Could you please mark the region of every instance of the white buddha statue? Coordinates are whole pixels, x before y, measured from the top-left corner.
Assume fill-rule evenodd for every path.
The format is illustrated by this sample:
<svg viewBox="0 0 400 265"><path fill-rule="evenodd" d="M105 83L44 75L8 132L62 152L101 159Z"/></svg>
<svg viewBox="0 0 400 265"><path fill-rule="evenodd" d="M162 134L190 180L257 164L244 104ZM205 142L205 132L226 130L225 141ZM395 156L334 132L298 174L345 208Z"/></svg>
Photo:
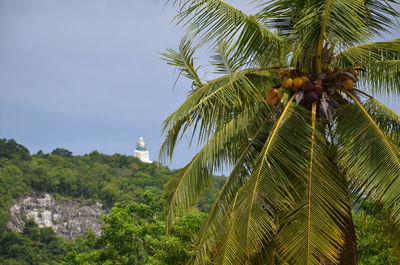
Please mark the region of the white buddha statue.
<svg viewBox="0 0 400 265"><path fill-rule="evenodd" d="M140 137L138 141L137 142L136 149L134 152L134 156L138 158L143 162L148 163L152 163L149 158L149 153L146 148L146 144L143 138L144 137Z"/></svg>

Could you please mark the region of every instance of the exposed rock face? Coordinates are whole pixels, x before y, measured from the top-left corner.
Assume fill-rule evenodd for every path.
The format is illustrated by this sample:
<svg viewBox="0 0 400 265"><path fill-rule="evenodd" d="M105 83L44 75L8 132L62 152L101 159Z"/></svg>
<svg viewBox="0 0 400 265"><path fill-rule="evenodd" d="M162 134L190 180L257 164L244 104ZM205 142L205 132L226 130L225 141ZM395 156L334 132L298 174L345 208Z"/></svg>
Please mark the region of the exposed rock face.
<svg viewBox="0 0 400 265"><path fill-rule="evenodd" d="M35 192L20 199L11 207L10 212L11 217L7 227L20 232L23 230L25 224L24 220L32 219L37 223L39 227L51 227L59 235L68 240L72 240L86 232L92 231L98 235L101 231L101 216L105 213L100 203L93 204L83 201L61 200L56 199L50 194L38 192Z"/></svg>

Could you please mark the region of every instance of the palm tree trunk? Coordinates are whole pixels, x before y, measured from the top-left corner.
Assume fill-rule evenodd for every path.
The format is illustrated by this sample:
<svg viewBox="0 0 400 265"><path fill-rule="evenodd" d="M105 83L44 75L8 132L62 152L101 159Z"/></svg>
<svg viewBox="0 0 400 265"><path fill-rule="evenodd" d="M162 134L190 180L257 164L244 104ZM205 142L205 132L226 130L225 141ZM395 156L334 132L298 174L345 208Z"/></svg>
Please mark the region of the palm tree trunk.
<svg viewBox="0 0 400 265"><path fill-rule="evenodd" d="M356 233L354 224L351 212L351 203L348 204L349 217L346 221L345 228L345 242L341 256L339 265L357 265L357 262L358 258L357 251Z"/></svg>

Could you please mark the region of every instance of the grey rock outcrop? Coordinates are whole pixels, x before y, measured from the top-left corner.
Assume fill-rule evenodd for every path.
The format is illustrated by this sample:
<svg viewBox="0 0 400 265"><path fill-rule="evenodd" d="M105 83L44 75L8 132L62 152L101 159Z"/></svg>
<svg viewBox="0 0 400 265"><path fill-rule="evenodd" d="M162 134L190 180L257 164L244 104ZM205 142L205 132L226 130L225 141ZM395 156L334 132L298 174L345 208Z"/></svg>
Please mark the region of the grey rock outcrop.
<svg viewBox="0 0 400 265"><path fill-rule="evenodd" d="M91 231L98 235L101 233L101 216L105 214L100 203L91 204L85 201L62 200L54 198L53 196L47 193L38 192L34 192L21 198L10 208L10 220L7 225L12 229L21 233L25 225L24 220L32 219L37 223L39 227L51 227L59 235L68 240L72 240L86 232Z"/></svg>

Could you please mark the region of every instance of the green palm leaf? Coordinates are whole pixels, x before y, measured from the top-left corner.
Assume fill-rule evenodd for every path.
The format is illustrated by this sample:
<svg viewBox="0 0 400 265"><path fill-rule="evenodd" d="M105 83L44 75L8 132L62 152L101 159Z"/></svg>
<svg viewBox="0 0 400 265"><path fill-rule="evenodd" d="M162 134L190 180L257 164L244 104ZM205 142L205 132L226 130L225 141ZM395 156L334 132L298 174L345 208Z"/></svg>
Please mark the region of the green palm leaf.
<svg viewBox="0 0 400 265"><path fill-rule="evenodd" d="M361 75L361 80L367 89L374 93L392 93L399 94L400 80L399 82L400 72L400 39L388 41L368 43L355 46L342 51L335 55L334 63L335 65L349 69L357 67L363 67L366 69L366 73Z"/></svg>
<svg viewBox="0 0 400 265"><path fill-rule="evenodd" d="M229 47L229 45L226 41L222 41L215 50L216 54L212 56L211 57L211 64L216 67L215 73L225 74L232 73L238 71L241 66L241 62L237 56L232 56L235 54L235 50L231 47Z"/></svg>
<svg viewBox="0 0 400 265"><path fill-rule="evenodd" d="M191 40L186 37L182 39L179 48L179 52L172 49L167 49L167 53L161 53L165 61L170 65L174 66L178 68L180 72L184 74L184 76L194 81L192 85L194 89L203 85L199 77L197 71L199 69L194 66L194 62L195 58L193 56L195 52L195 49L193 49Z"/></svg>
<svg viewBox="0 0 400 265"><path fill-rule="evenodd" d="M364 107L368 113L374 120L375 122L386 135L396 144L400 147L400 116L395 112L374 98L370 98L369 100L364 103Z"/></svg>
<svg viewBox="0 0 400 265"><path fill-rule="evenodd" d="M273 55L269 58L273 59L282 52L282 46L283 42L282 38L275 33L260 22L257 16L247 15L226 2L222 0L201 0L191 1L186 0L182 1L174 1L180 3L180 12L177 17L178 23L184 23L188 31L195 35L200 36L202 43L215 41L211 44L214 46L218 43L217 38L219 40L224 39L233 44L234 43L239 55L247 62L260 55L265 53Z"/></svg>
<svg viewBox="0 0 400 265"><path fill-rule="evenodd" d="M266 25L272 28L276 28L278 32L289 38L294 38L298 37L294 33L297 23L306 15L307 9L312 7L312 1L297 0L279 0L275 1L261 1L262 10L259 13L262 20ZM398 1L392 0L385 1L377 0L365 0L363 6L363 18L365 21L365 29L371 34L382 34L382 32L388 32L388 30L397 26L398 25L391 19L400 15L393 7L393 5L398 3ZM324 4L333 6L333 1L314 1L314 4L322 5ZM341 3L337 3L338 7Z"/></svg>
<svg viewBox="0 0 400 265"><path fill-rule="evenodd" d="M262 91L274 84L274 80L271 73L268 69L260 68L253 68L234 73L229 74L213 80L193 91L184 103L172 114L163 122L163 131L167 133L160 150L160 158L166 157L171 159L174 148L180 136L184 134L189 127L192 126L199 131L199 143L204 142L207 138L216 128L221 121L227 121L233 118L246 108L252 108L254 104L262 99ZM263 86L254 86L252 81L254 75L261 76L263 81Z"/></svg>
<svg viewBox="0 0 400 265"><path fill-rule="evenodd" d="M297 264L312 265L323 264L328 260L334 263L338 261L340 252L344 241L343 227L344 225L344 218L348 213L346 206L346 187L342 186L337 170L332 165L329 154L329 148L324 136L319 131L317 127L316 114L316 103L314 103L312 111L312 133L309 135L310 139L310 150L307 174L298 188L300 196L296 199L296 204L294 210L289 212L283 219L283 226L278 234L278 241L280 245L282 256L292 264Z"/></svg>
<svg viewBox="0 0 400 265"><path fill-rule="evenodd" d="M398 26L398 22L393 20L393 18L399 18L399 12L393 7L399 4L399 1L395 0L387 0L383 1L379 0L365 0L365 6L368 12L366 18L368 28L371 34L381 35L385 32L389 32L390 29L394 29Z"/></svg>
<svg viewBox="0 0 400 265"><path fill-rule="evenodd" d="M173 223L175 216L181 212L189 209L194 205L199 194L208 186L211 174L215 170L220 170L229 163L230 165L237 155L237 148L242 145L247 144L249 136L254 134L258 129L258 125L261 120L265 119L269 112L268 107L262 102L258 105L258 109L253 109L247 110L239 114L237 118L232 120L221 126L207 143L196 155L189 164L182 169L179 174L169 181L164 188L163 198L166 202L167 222L169 227Z"/></svg>
<svg viewBox="0 0 400 265"><path fill-rule="evenodd" d="M390 60L388 61L376 62L371 64L366 67L367 71L364 84L368 91L377 94L391 94L400 95L400 60Z"/></svg>
<svg viewBox="0 0 400 265"><path fill-rule="evenodd" d="M207 218L204 223L202 228L198 235L197 242L197 248L198 250L194 264L206 264L206 262L215 250L220 241L222 236L226 231L226 227L224 227L230 207L239 189L245 184L248 179L252 169L266 139L271 130L272 124L271 120L267 119L264 123L252 136L244 148L240 150L241 155L238 159L219 194Z"/></svg>
<svg viewBox="0 0 400 265"><path fill-rule="evenodd" d="M223 240L223 245L218 255L218 264L243 264L261 249L262 245L266 242L271 242L275 236L278 227L277 222L278 212L288 210L293 203L293 199L289 192L290 185L289 175L295 177L297 173L306 170L304 166L304 154L301 152L280 152L284 150L303 150L307 147L308 138L304 136L309 134L310 130L309 126L298 126L302 116L298 114L300 110L290 101L275 124L269 136L265 142L257 163L247 183L239 190L231 217L230 225Z"/></svg>
<svg viewBox="0 0 400 265"><path fill-rule="evenodd" d="M375 201L376 209L382 209L381 216L385 216L386 230L397 252L400 253L400 246L398 243L398 235L400 235L400 151L398 147L391 139L398 140L397 135L398 131L392 131L397 129L399 124L399 116L376 100L372 98L367 101L363 106L353 95L347 94L354 100L356 104L349 104L339 111L338 116L338 142L342 147L339 153L339 164L346 172L353 187L354 192L358 194L363 194ZM357 125L353 124L356 119Z"/></svg>
<svg viewBox="0 0 400 265"><path fill-rule="evenodd" d="M365 20L362 19L365 12L365 8L364 1L360 0L351 1L343 0L324 0L322 1L310 1L304 8L304 17L296 23L295 30L296 34L301 37L298 44L296 55L302 56L296 60L301 60L304 55L305 60L304 65L312 63L312 60L315 56L317 70L315 69L318 73L322 71L321 66L323 47L330 48L338 43L348 47L355 43L366 40L366 34L364 30L366 26ZM304 69L309 71L311 69Z"/></svg>
<svg viewBox="0 0 400 265"><path fill-rule="evenodd" d="M335 55L334 64L335 64L341 67L347 67L352 68L362 66L366 66L377 62L395 60L400 58L400 39L390 40L392 41L375 42L362 44L355 46L349 48L339 52Z"/></svg>
<svg viewBox="0 0 400 265"><path fill-rule="evenodd" d="M389 208L400 201L400 153L399 149L382 130L358 100L350 94L347 94L354 100L356 104L349 104L338 112L337 121L338 142L341 147L338 158L339 164L345 171L354 185L355 190L369 196L374 200L383 203Z"/></svg>

